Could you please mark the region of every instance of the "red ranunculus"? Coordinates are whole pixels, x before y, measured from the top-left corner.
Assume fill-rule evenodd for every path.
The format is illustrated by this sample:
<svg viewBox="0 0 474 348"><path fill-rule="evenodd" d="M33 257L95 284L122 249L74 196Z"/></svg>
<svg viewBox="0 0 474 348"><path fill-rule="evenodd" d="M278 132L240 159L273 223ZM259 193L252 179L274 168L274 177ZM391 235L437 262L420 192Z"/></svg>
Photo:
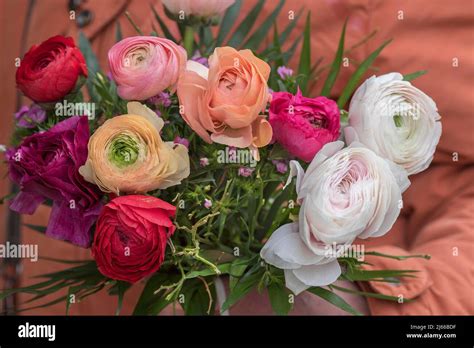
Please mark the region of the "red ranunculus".
<svg viewBox="0 0 474 348"><path fill-rule="evenodd" d="M158 270L164 259L167 240L174 233L175 227L170 219L175 216L176 208L172 205L155 197L139 195L118 196L104 207L100 214L97 224L92 248L92 252L101 273L110 278L133 283Z"/></svg>
<svg viewBox="0 0 474 348"><path fill-rule="evenodd" d="M75 45L74 41L71 37L53 36L39 45L33 45L25 55L16 73L16 79L17 87L28 97L36 102L53 102L61 99L74 90L79 77L87 77L87 68L85 60L80 50Z"/></svg>

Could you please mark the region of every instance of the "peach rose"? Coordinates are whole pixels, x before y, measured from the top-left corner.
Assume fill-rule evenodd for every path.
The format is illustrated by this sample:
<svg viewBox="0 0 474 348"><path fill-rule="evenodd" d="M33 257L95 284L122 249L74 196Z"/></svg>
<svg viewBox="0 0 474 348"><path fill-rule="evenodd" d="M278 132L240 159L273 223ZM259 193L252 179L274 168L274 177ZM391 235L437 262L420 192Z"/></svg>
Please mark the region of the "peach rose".
<svg viewBox="0 0 474 348"><path fill-rule="evenodd" d="M208 143L214 142L241 148L249 147L253 148L266 146L272 139L272 131L270 124L260 113L265 110L269 97L267 82L270 72L269 64L254 56L250 50L244 50L238 51L230 47L216 48L209 60L209 69L199 63L192 61L188 61L186 71L178 83L177 93L181 105L182 117L195 132Z"/></svg>
<svg viewBox="0 0 474 348"><path fill-rule="evenodd" d="M78 170L86 181L96 184L103 192L124 193L144 193L157 189L164 189L181 183L184 178L188 177L190 172L188 151L186 146L163 141L159 135L164 123L152 110L137 102L128 102L128 114L114 117L106 121L91 137L88 144L88 157L86 163Z"/></svg>

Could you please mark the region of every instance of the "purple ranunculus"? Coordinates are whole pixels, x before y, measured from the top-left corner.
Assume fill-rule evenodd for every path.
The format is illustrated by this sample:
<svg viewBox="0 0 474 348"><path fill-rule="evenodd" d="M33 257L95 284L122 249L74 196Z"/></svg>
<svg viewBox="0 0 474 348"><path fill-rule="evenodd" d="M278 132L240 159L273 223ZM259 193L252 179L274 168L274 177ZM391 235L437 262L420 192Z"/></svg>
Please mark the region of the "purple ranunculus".
<svg viewBox="0 0 474 348"><path fill-rule="evenodd" d="M38 105L32 103L31 107L26 106L22 106L15 114L15 118L17 122L18 127L27 128L34 128L38 123L42 123L46 118L46 112Z"/></svg>
<svg viewBox="0 0 474 348"><path fill-rule="evenodd" d="M8 161L10 178L20 186L20 192L12 202L10 208L17 212L25 214L33 214L39 205L47 199L53 200L53 205L46 233L50 237L71 242L76 245L83 247L89 247L91 242L91 228L95 222L102 206L101 199L102 195L97 187L85 181L78 171L79 167L85 163L88 155L89 125L87 117L74 116L63 121L46 131L37 133L25 138L19 147L7 151L6 156Z"/></svg>

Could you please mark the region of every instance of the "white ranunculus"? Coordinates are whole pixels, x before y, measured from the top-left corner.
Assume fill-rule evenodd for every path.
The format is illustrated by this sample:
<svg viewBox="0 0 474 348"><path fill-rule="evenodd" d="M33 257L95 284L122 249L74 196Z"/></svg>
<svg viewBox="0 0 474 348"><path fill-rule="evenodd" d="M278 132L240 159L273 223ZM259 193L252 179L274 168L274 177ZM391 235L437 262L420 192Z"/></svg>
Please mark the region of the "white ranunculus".
<svg viewBox="0 0 474 348"><path fill-rule="evenodd" d="M343 142L337 141L325 145L317 154L305 172L297 161L290 161L290 175L287 184L291 181L292 176L297 175L296 188L300 209L298 222L284 225L274 232L261 251L261 257L268 263L285 270L286 286L297 295L311 286L322 286L330 284L337 280L341 272L336 256L328 252L328 247L334 243L339 246L350 245L355 239L382 236L391 229L400 212L402 192L410 185L405 169L377 155L361 143L355 142L345 149Z"/></svg>
<svg viewBox="0 0 474 348"><path fill-rule="evenodd" d="M233 4L236 0L162 0L163 3L168 10L172 13L178 15L182 13L186 16L194 15L200 17L211 17L223 14L225 10Z"/></svg>
<svg viewBox="0 0 474 348"><path fill-rule="evenodd" d="M431 162L441 135L441 124L436 105L430 97L407 81L403 81L403 76L398 73L390 73L377 77L373 76L365 81L356 91L351 101L349 111L349 126L346 130L346 141L358 140L379 155L388 159L405 168L409 175L421 172L427 168Z"/></svg>

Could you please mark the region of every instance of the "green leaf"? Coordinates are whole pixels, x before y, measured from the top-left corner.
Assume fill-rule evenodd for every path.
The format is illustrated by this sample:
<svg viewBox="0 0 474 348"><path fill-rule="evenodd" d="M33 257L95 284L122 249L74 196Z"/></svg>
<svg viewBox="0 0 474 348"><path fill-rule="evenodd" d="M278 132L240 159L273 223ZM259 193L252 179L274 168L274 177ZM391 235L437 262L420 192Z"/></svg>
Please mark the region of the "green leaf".
<svg viewBox="0 0 474 348"><path fill-rule="evenodd" d="M271 305L274 312L278 315L287 315L291 309L292 305L289 300L289 292L284 285L276 283L271 283L268 288L268 293Z"/></svg>
<svg viewBox="0 0 474 348"><path fill-rule="evenodd" d="M276 22L274 26L273 46L277 54L277 58L275 61L275 66L277 67L284 66L285 63L284 62L282 54L280 41L277 27Z"/></svg>
<svg viewBox="0 0 474 348"><path fill-rule="evenodd" d="M133 315L156 315L162 311L171 301L166 300L166 294L162 291L156 294L155 293L168 279L166 274L157 273L152 276L147 282L143 290L133 311Z"/></svg>
<svg viewBox="0 0 474 348"><path fill-rule="evenodd" d="M260 268L255 271L251 270L247 273L241 278L230 292L228 297L222 306L221 312L225 311L229 308L236 303L251 291L258 283L261 279L264 271L263 268Z"/></svg>
<svg viewBox="0 0 474 348"><path fill-rule="evenodd" d="M286 42L287 39L295 27L299 19L303 13L303 12L302 8L297 14L294 19L290 21L290 22L281 34L280 38L280 42L282 43Z"/></svg>
<svg viewBox="0 0 474 348"><path fill-rule="evenodd" d="M117 281L116 285L117 291L118 301L115 315L119 315L121 311L123 304L123 300L125 292L129 289L131 284L123 281Z"/></svg>
<svg viewBox="0 0 474 348"><path fill-rule="evenodd" d="M116 42L118 42L122 40L123 38L122 32L120 24L121 23L117 21L116 26L116 30L115 34Z"/></svg>
<svg viewBox="0 0 474 348"><path fill-rule="evenodd" d="M312 287L306 290L320 297L329 302L335 306L351 314L356 315L363 315L361 313L348 304L345 300L335 293L321 287Z"/></svg>
<svg viewBox="0 0 474 348"><path fill-rule="evenodd" d="M286 64L290 61L296 51L297 48L299 44L303 39L304 35L304 33L302 33L294 42L291 46L287 51L283 53L283 58Z"/></svg>
<svg viewBox="0 0 474 348"><path fill-rule="evenodd" d="M274 201L266 217L263 227L262 231L262 235L267 236L268 236L271 231L271 228L276 216L280 211L280 209L283 203L286 202L289 196L291 191L294 187L293 185L288 185L278 196Z"/></svg>
<svg viewBox="0 0 474 348"><path fill-rule="evenodd" d="M384 300L394 301L398 301L400 299L396 296L384 295L385 294L367 292L354 290L341 287L333 285L330 286L335 289L340 291L349 293L366 297L369 297ZM410 302L413 300L409 299L404 299L404 302Z"/></svg>
<svg viewBox="0 0 474 348"><path fill-rule="evenodd" d="M48 227L37 225L29 224L25 224L23 225L33 230L41 233L45 233L47 228Z"/></svg>
<svg viewBox="0 0 474 348"><path fill-rule="evenodd" d="M173 41L174 42L178 42L174 37L169 30L167 26L160 17L159 15L153 6L154 5L151 5L151 9L155 17L159 24L162 31L166 38Z"/></svg>
<svg viewBox="0 0 474 348"><path fill-rule="evenodd" d="M311 69L311 44L310 40L311 32L311 12L308 12L306 23L304 31L303 42L298 69L298 75L302 76L300 86L303 94L307 93L307 86Z"/></svg>
<svg viewBox="0 0 474 348"><path fill-rule="evenodd" d="M239 25L232 35L227 44L227 46L235 47L239 47L245 38L252 28L258 16L259 16L265 0L259 0L258 2L247 15L243 21Z"/></svg>
<svg viewBox="0 0 474 348"><path fill-rule="evenodd" d="M216 42L214 47L220 47L229 33L237 18L241 8L242 0L237 0L232 6L228 8L221 22L217 38L216 37Z"/></svg>
<svg viewBox="0 0 474 348"><path fill-rule="evenodd" d="M348 279L352 281L360 281L381 280L393 278L408 277L415 277L414 273L419 272L416 270L372 270L352 269L348 268L344 276Z"/></svg>
<svg viewBox="0 0 474 348"><path fill-rule="evenodd" d="M213 314L215 307L215 302L213 299L216 297L215 294L214 286L210 286L205 279L201 278L202 279L195 279L185 282L181 291L181 294L184 295L184 301L181 305L186 315L208 315Z"/></svg>
<svg viewBox="0 0 474 348"><path fill-rule="evenodd" d="M100 68L98 60L94 53L89 41L82 31L79 34L79 47L81 51L84 56L88 70L88 76L86 84L87 89L89 94L93 101L98 101L99 99L95 90L94 85L94 81L96 74L100 72Z"/></svg>
<svg viewBox="0 0 474 348"><path fill-rule="evenodd" d="M212 269L209 268L205 268L205 269L193 271L187 274L186 275L186 279L190 279L200 277L205 277L213 275L216 275L216 272ZM231 264L229 263L225 263L223 264L217 265L217 267L221 272L221 274L228 274L231 268Z"/></svg>
<svg viewBox="0 0 474 348"><path fill-rule="evenodd" d="M410 81L416 79L418 77L423 75L427 73L427 70L421 70L416 72L404 75L403 78L404 81Z"/></svg>
<svg viewBox="0 0 474 348"><path fill-rule="evenodd" d="M275 21L283 6L286 0L280 0L279 4L276 7L273 11L264 21L261 25L249 38L241 47L247 48L252 50L256 50L260 45L263 40L268 34L268 32Z"/></svg>
<svg viewBox="0 0 474 348"><path fill-rule="evenodd" d="M124 13L126 17L137 33L141 36L145 35L143 33L139 27L131 17L130 13L128 11L124 11L126 12Z"/></svg>
<svg viewBox="0 0 474 348"><path fill-rule="evenodd" d="M255 256L250 258L238 258L234 260L231 264L231 266L229 272L229 286L231 290L233 289L238 282L252 261L255 260Z"/></svg>
<svg viewBox="0 0 474 348"><path fill-rule="evenodd" d="M339 42L338 48L327 78L322 89L321 96L329 96L332 88L336 80L339 73L342 62L343 55L344 51L345 31L346 31L347 18L343 26L341 36Z"/></svg>
<svg viewBox="0 0 474 348"><path fill-rule="evenodd" d="M428 254L421 254L411 255L401 256L391 255L373 251L369 252L365 252L365 255L371 255L388 258L399 260L404 260L410 258L421 258L429 260L432 257Z"/></svg>
<svg viewBox="0 0 474 348"><path fill-rule="evenodd" d="M356 70L351 77L349 81L343 90L337 102L340 109L343 109L348 100L355 89L359 81L385 46L386 46L393 40L386 40L383 44L370 54L368 58L363 61Z"/></svg>

